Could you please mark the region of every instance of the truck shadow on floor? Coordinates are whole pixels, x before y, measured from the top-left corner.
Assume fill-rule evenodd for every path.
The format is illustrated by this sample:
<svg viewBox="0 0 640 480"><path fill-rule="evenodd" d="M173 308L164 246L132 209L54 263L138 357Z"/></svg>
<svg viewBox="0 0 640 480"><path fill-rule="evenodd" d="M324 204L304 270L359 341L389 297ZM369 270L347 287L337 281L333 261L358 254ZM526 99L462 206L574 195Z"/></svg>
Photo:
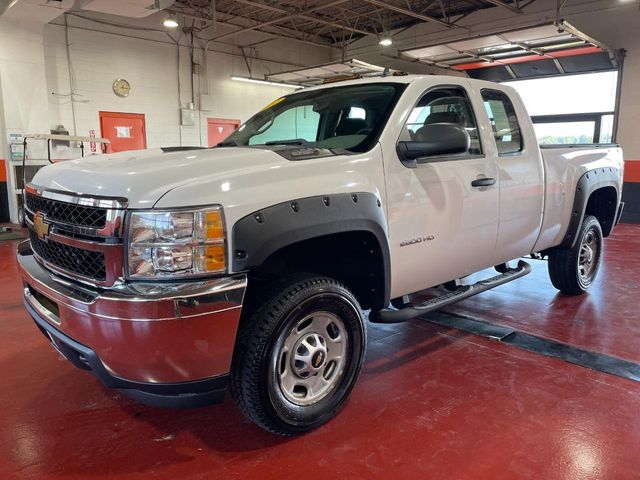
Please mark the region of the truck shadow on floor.
<svg viewBox="0 0 640 480"><path fill-rule="evenodd" d="M408 363L424 357L463 339L471 334L453 329L449 329L432 324L424 319L417 319L401 324L393 325L394 329L388 329L391 325L374 325L369 327L369 341L366 360L362 375L376 375L389 372L399 368ZM379 336L381 330L387 335Z"/></svg>

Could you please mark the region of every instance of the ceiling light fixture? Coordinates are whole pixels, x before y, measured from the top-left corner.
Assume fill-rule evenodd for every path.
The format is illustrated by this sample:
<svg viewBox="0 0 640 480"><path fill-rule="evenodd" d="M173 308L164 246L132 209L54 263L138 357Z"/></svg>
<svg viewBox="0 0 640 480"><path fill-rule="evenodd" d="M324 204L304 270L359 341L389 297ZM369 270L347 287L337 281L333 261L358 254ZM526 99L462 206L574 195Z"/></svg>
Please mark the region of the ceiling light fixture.
<svg viewBox="0 0 640 480"><path fill-rule="evenodd" d="M236 76L234 75L230 77L232 80L251 83L262 84L272 86L278 86L283 88L287 88L298 89L305 88L301 85L298 85L272 81L253 78L251 77Z"/></svg>
<svg viewBox="0 0 640 480"><path fill-rule="evenodd" d="M391 38L389 37L384 37L379 41L379 45L385 46L389 46L393 44L393 42Z"/></svg>
<svg viewBox="0 0 640 480"><path fill-rule="evenodd" d="M168 28L177 28L179 25L178 21L177 21L173 15L170 15L170 16L164 19L163 21L163 25Z"/></svg>

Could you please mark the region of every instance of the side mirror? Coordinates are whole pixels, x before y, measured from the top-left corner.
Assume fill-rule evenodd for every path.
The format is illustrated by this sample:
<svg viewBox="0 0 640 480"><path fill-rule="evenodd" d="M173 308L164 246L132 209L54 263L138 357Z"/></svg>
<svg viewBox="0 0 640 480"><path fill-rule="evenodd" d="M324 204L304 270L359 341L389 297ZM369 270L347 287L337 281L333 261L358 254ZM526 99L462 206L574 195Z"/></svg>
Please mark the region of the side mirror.
<svg viewBox="0 0 640 480"><path fill-rule="evenodd" d="M417 166L417 159L425 157L449 155L459 154L467 152L470 147L470 137L467 131L462 127L457 124L449 123L434 123L421 127L416 133L414 141L400 141L397 145L397 152L400 159L406 166L414 168Z"/></svg>

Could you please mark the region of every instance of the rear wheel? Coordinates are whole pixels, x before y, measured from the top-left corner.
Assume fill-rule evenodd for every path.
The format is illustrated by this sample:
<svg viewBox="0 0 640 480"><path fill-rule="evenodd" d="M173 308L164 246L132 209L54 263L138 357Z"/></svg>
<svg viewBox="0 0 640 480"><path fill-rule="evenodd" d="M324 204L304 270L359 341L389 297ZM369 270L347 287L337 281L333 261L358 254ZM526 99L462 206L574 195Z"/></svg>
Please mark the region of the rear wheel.
<svg viewBox="0 0 640 480"><path fill-rule="evenodd" d="M273 287L264 302L255 302L258 308L244 316L238 337L230 381L233 397L240 408L249 419L270 432L285 435L299 434L317 427L331 419L344 406L361 370L366 346L366 331L361 309L353 294L342 284L328 277L302 276L284 281Z"/></svg>
<svg viewBox="0 0 640 480"><path fill-rule="evenodd" d="M582 294L592 285L596 278L601 264L603 247L603 237L601 227L596 217L587 215L582 223L576 244L570 249L556 248L550 252L548 265L550 278L556 288L566 294Z"/></svg>

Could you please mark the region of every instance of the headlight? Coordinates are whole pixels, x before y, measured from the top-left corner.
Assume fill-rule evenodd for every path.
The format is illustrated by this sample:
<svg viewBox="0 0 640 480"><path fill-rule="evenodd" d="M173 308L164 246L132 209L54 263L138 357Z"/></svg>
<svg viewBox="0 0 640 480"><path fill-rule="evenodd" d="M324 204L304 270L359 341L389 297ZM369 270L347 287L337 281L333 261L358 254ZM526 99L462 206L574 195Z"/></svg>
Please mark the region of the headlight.
<svg viewBox="0 0 640 480"><path fill-rule="evenodd" d="M224 272L226 267L223 220L221 206L191 211L146 211L132 212L129 219L128 246L128 278L156 278L182 276L198 276L206 274Z"/></svg>

